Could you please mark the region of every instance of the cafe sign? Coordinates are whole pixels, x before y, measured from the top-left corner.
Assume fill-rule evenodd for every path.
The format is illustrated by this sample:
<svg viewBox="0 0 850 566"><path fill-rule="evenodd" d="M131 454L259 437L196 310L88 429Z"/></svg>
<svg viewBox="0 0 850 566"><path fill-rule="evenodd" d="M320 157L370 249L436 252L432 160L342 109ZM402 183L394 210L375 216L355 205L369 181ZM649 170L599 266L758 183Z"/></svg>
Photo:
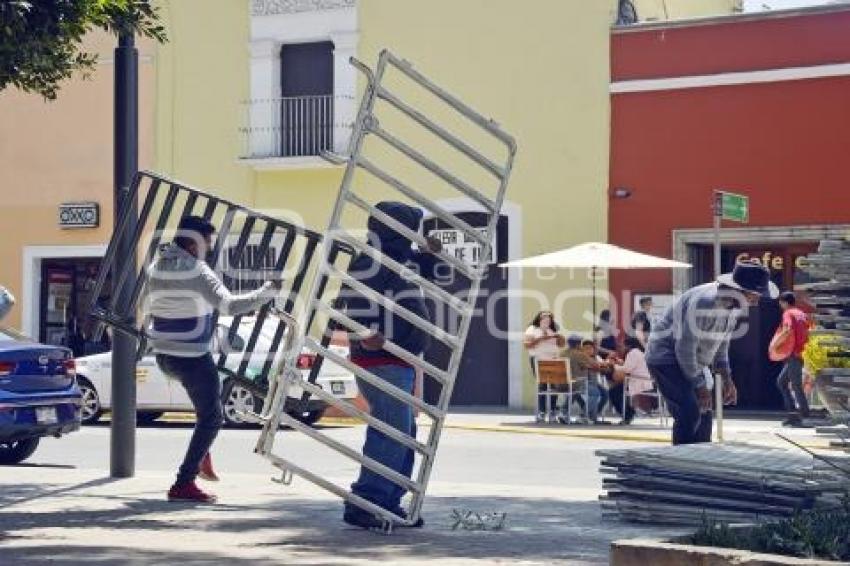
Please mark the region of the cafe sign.
<svg viewBox="0 0 850 566"><path fill-rule="evenodd" d="M85 228L95 228L99 226L99 207L98 203L92 202L82 202L78 203L62 203L59 207L58 219L60 228L66 229Z"/></svg>
<svg viewBox="0 0 850 566"><path fill-rule="evenodd" d="M772 271L783 271L786 264L786 254L781 252L767 251L753 253L747 252L740 253L735 257L736 262L751 262L765 267ZM799 269L804 267L806 258L804 255L799 255L794 260L794 268Z"/></svg>

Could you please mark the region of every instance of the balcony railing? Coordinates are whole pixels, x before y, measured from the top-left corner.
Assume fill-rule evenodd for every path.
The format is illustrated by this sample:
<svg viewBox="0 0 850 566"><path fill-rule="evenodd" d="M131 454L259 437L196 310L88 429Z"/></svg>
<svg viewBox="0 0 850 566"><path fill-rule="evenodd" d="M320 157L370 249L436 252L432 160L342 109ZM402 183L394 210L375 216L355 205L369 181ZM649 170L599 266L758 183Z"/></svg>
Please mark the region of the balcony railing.
<svg viewBox="0 0 850 566"><path fill-rule="evenodd" d="M243 145L242 158L257 159L318 156L322 151L340 151L347 143L351 126L342 122L340 116L348 115L349 106L353 106L353 98L333 95L287 97L249 101L244 104L244 125L240 130Z"/></svg>

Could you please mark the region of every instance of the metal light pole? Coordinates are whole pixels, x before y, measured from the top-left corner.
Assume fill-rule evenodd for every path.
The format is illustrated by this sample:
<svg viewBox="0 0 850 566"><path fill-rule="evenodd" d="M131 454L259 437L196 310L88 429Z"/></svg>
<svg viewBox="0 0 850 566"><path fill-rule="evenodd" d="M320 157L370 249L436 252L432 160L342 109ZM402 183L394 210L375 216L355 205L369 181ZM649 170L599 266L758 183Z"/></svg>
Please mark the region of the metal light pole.
<svg viewBox="0 0 850 566"><path fill-rule="evenodd" d="M118 45L115 50L114 107L114 228L119 226L118 220L127 206L132 210L132 219L136 217L136 201L128 198L129 187L138 168L138 56L132 30L119 32ZM112 412L110 446L110 477L121 478L133 477L135 469L136 406L136 339L115 329L112 342ZM135 273L135 250L128 240L134 229L134 219L127 226L118 244L117 254L130 264L130 273ZM119 296L116 304L120 310L125 310L129 300L128 290ZM113 293L120 293L119 289L113 288Z"/></svg>

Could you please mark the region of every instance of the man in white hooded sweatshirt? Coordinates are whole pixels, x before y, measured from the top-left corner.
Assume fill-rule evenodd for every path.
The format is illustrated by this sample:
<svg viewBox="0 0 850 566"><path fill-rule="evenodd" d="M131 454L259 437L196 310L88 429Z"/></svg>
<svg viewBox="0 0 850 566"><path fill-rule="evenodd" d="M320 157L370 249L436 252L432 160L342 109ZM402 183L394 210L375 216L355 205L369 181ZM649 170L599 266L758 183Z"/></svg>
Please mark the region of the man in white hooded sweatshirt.
<svg viewBox="0 0 850 566"><path fill-rule="evenodd" d="M212 355L213 319L215 311L230 315L243 314L257 309L275 297L281 282L267 282L259 289L248 294L232 295L205 260L215 229L211 223L201 217L187 216L182 219L174 241L163 246L149 268L149 279L145 308L152 322L147 330L160 370L181 382L193 404L196 415L196 425L186 454L174 484L168 492L168 500L175 501L215 502L215 496L201 490L195 483L196 477L214 481L218 479L213 471L209 451L222 425L221 383L217 367Z"/></svg>

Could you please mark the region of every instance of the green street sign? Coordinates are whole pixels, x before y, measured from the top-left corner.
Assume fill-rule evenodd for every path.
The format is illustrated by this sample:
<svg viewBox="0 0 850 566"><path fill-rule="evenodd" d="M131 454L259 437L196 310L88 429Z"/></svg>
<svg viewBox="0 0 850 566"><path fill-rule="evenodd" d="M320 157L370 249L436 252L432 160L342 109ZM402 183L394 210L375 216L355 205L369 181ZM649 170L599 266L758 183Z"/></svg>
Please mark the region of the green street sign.
<svg viewBox="0 0 850 566"><path fill-rule="evenodd" d="M749 218L749 211L748 196L720 191L718 194L718 202L721 219L743 223L747 223Z"/></svg>

